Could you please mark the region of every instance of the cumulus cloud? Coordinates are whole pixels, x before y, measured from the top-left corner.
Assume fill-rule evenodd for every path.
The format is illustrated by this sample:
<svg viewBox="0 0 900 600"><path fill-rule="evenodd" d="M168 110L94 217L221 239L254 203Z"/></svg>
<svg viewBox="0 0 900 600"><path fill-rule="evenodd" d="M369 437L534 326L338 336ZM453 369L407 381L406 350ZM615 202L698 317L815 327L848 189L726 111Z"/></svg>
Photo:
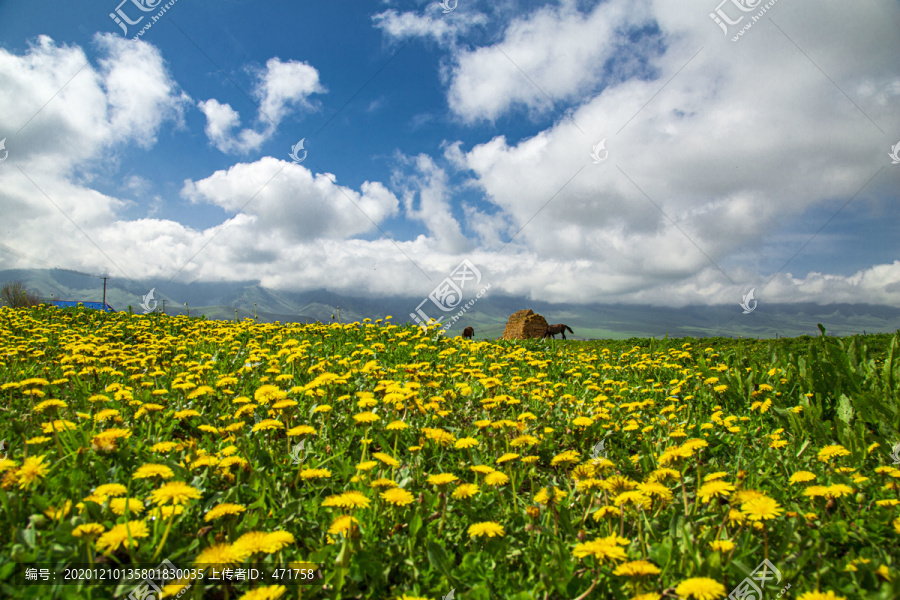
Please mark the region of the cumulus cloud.
<svg viewBox="0 0 900 600"><path fill-rule="evenodd" d="M213 145L222 152L228 154L246 153L257 149L270 138L284 118L293 112L312 112L316 106L310 99L310 95L325 93L326 89L320 82L318 71L308 63L291 60L283 63L278 57L267 60L266 68L255 73L256 82L251 93L259 103L258 128L245 128L235 133L241 124L240 115L228 104L212 99L201 101L197 105L207 118L206 133Z"/></svg>
<svg viewBox="0 0 900 600"><path fill-rule="evenodd" d="M596 299L718 301L744 283L761 277L728 266L758 249L781 224L820 206L838 206L856 195L884 163L885 140L873 121L885 128L900 129L900 120L881 99L896 98L897 69L887 64L899 45L889 26L877 26L866 36L855 37L837 52L827 31L848 22L871 23L885 7L870 7L861 14L853 8L830 2L831 17L817 4L815 20L826 30L814 36L806 14L779 13L780 24L801 42L806 55L769 22L758 25L738 44L721 40L717 26L706 18L708 7L699 2L676 6L655 3L653 15L668 41L666 52L651 60L656 77L601 81L602 90L532 137L512 142L501 134L466 151L452 143L446 157L470 173L496 212L467 211L483 240L513 239L507 249L536 260L540 275L519 287L515 274L502 281L511 290L549 301ZM611 2L600 4L585 17L563 8L543 10L511 25L498 44L461 54L447 93L451 104L468 121L514 114L517 102L537 107L543 89L562 97L575 93L581 80L563 75L574 61L554 51L560 32L571 32L601 13L607 31L625 31L634 20ZM510 49L514 40L537 62L533 72L549 74L545 80L496 76L498 48ZM877 286L852 285L850 276L833 275L830 285L846 284L832 297L898 299ZM885 173L866 188L858 202L895 194ZM589 155L592 145L605 138L610 159L596 166ZM804 277L791 278L800 298L810 286ZM828 64L832 83L807 56ZM869 278L888 277L885 270L872 267ZM582 76L588 80L602 73L587 67ZM856 106L841 90L855 90ZM716 286L698 283L710 277L719 278ZM487 63L496 67L474 76ZM852 57L873 56L863 64Z"/></svg>
<svg viewBox="0 0 900 600"><path fill-rule="evenodd" d="M157 132L164 122L181 123L190 99L172 80L159 50L143 42L131 42L110 34L98 34L93 38L101 57L97 69L91 66L81 47L55 43L49 36L39 36L20 57L0 47L0 80L4 91L3 108L0 112L0 125L3 131L22 131L17 135L7 137L7 145L14 161L34 171L61 171L92 164L100 157L115 159L114 153L126 143L148 147L156 141Z"/></svg>
<svg viewBox="0 0 900 600"><path fill-rule="evenodd" d="M97 65L92 65L81 48L58 44L44 35L20 57L0 48L0 82L9 93L0 112L0 131L22 131L6 140L11 153L0 172L0 213L10 228L3 239L12 247L26 249L29 255L56 266L132 278L173 276L178 271L186 278L235 279L259 278L266 270L291 268L279 258L282 251L293 256L299 247L308 250L324 239L339 241L378 230L376 225L398 212L399 201L382 183L366 181L357 190L335 184L333 174L313 174L306 168L269 157L250 164L241 163L182 186L183 197L195 203L218 206L228 215L223 221L199 230L172 220L148 218L127 221L122 215L131 203L91 188L98 171L115 169L122 148L153 145L164 122L179 126L190 100L172 79L159 50L144 42L124 41L107 34L94 38L102 53ZM286 108L303 102L296 90L315 88L307 70L269 61L269 73L263 78L263 105L275 115L283 118ZM145 195L150 181L132 173L116 187L132 194ZM212 100L204 104L214 117L215 127L225 128L229 118L228 108ZM160 197L154 196L149 212L158 212ZM284 84L281 78L297 76L300 80Z"/></svg>
<svg viewBox="0 0 900 600"><path fill-rule="evenodd" d="M426 5L426 15L410 11L402 12L392 8L372 16L373 25L384 32L391 41L401 41L416 37L430 38L441 46L455 46L458 38L466 34L475 26L486 24L487 18L484 14L471 10L456 10L443 15L440 3L432 2Z"/></svg>
<svg viewBox="0 0 900 600"><path fill-rule="evenodd" d="M632 302L670 305L734 303L754 285L759 302L860 302L900 305L900 262L881 258L842 271L822 259L801 273L796 260L780 273L760 270L757 254L780 267L852 197L852 208L882 207L884 222L897 217L897 176L886 154L900 131L897 22L900 6L795 0L780 3L735 44L707 16L714 6L705 1L627 3L611 0L584 9L570 1L506 14L492 43L463 47L458 43L463 25L424 23L398 12L382 12L375 22L392 41L420 32L441 44L446 100L465 129L465 141L451 139L434 155L397 151L390 187L376 181L350 184L338 165L333 176L270 157L183 176L184 221L124 218L130 204L100 189L150 196L151 173L130 174L118 185L92 185L99 178L113 178L124 148L153 148L165 126L181 127L185 106L198 105L212 145L229 154L259 147L271 134L271 124L316 108L310 97L324 91L314 66L270 59L252 91L261 108L256 125L243 127L238 112L215 98L192 102L172 78L158 49L148 44L98 35L101 59L91 64L82 49L40 38L21 56L0 48L0 131L22 131L8 138L9 159L0 167L0 210L9 228L3 243L55 265L90 271L117 271L133 278L179 276L191 280L259 280L263 285L284 289L327 289L348 294L426 294L466 256L491 278L492 292L555 302ZM827 227L799 258L826 239L853 253L853 230L836 235ZM534 120L504 132L489 124L520 118L524 112ZM590 148L605 138L608 160L593 165ZM379 230L402 229L410 241L390 241Z"/></svg>
<svg viewBox="0 0 900 600"><path fill-rule="evenodd" d="M392 181L394 186L403 190L402 194L406 218L420 222L426 226L431 237L435 240L437 249L450 253L462 253L472 248L462 232L460 226L453 214L450 200L452 192L448 185L448 176L444 169L440 168L431 157L421 154L414 158L401 156L397 159L405 166L412 167L413 173L406 173L400 170L395 171Z"/></svg>
<svg viewBox="0 0 900 600"><path fill-rule="evenodd" d="M493 121L513 108L524 108L530 112L545 112L557 108L557 103L577 100L601 84L606 63L624 49L622 45L635 30L652 23L653 16L648 9L647 3L630 0L615 0L599 3L588 13L582 13L574 0L565 0L557 6L546 6L513 19L505 29L501 40L494 44L460 52L455 58L448 90L448 106L457 116L470 123L480 120ZM633 43L622 56L639 57L653 52L653 46ZM635 68L624 68L629 63L620 61L618 78L634 76Z"/></svg>
<svg viewBox="0 0 900 600"><path fill-rule="evenodd" d="M336 184L332 174L314 174L301 165L267 157L250 164L239 163L224 171L218 171L199 182L187 181L182 190L182 196L196 203L204 202L218 206L230 213L240 211L250 219L244 226L252 227L257 237L265 238L277 232L283 240L291 243L306 242L322 238L343 239L370 232L386 218L397 213L399 201L385 186L377 182L363 182L359 192Z"/></svg>

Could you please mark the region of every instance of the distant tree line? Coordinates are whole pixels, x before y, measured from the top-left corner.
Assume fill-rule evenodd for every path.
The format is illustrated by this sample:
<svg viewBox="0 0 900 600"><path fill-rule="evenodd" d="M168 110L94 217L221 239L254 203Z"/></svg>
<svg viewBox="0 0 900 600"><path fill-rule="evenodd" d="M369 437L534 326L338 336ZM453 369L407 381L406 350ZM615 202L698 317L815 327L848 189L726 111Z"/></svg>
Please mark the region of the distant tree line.
<svg viewBox="0 0 900 600"><path fill-rule="evenodd" d="M35 306L41 303L42 299L37 293L32 290L27 289L22 281L14 281L4 284L0 289L0 300L7 306L14 308L21 308Z"/></svg>

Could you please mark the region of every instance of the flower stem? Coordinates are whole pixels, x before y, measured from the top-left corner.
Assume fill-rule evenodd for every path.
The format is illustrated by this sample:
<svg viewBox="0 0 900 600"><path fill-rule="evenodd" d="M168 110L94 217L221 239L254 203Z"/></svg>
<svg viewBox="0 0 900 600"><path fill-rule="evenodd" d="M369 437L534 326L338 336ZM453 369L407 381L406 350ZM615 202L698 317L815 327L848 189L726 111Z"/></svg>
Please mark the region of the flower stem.
<svg viewBox="0 0 900 600"><path fill-rule="evenodd" d="M175 515L173 510L173 514L169 516L167 525L162 539L158 547L151 560L151 562L154 562L160 553L166 541L173 523L175 519ZM161 517L163 513L162 507L160 507L159 510Z"/></svg>

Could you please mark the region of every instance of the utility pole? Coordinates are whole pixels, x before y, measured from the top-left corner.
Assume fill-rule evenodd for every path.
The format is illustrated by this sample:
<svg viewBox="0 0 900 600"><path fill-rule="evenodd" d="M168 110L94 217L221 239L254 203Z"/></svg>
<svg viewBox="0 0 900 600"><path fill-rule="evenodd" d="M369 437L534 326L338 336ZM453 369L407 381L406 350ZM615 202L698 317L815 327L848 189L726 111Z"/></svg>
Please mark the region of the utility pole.
<svg viewBox="0 0 900 600"><path fill-rule="evenodd" d="M166 301L167 300L163 299L163 312L165 315L165 305Z"/></svg>
<svg viewBox="0 0 900 600"><path fill-rule="evenodd" d="M106 291L107 281L108 277L104 276L103 279L103 300L104 308L105 310L106 300Z"/></svg>

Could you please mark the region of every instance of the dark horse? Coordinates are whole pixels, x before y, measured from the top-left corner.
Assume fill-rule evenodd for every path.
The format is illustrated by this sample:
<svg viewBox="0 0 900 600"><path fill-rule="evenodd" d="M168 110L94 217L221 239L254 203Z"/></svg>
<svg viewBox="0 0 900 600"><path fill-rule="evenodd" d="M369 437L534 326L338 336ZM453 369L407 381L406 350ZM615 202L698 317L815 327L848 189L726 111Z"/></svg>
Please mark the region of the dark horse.
<svg viewBox="0 0 900 600"><path fill-rule="evenodd" d="M462 337L468 339L472 339L474 335L474 331L473 327L470 326L465 328L462 333Z"/></svg>
<svg viewBox="0 0 900 600"><path fill-rule="evenodd" d="M557 324L548 326L541 337L542 340L548 337L555 338L556 334L562 334L562 339L566 340L565 332L566 330L570 333L574 334L574 331L565 324Z"/></svg>

